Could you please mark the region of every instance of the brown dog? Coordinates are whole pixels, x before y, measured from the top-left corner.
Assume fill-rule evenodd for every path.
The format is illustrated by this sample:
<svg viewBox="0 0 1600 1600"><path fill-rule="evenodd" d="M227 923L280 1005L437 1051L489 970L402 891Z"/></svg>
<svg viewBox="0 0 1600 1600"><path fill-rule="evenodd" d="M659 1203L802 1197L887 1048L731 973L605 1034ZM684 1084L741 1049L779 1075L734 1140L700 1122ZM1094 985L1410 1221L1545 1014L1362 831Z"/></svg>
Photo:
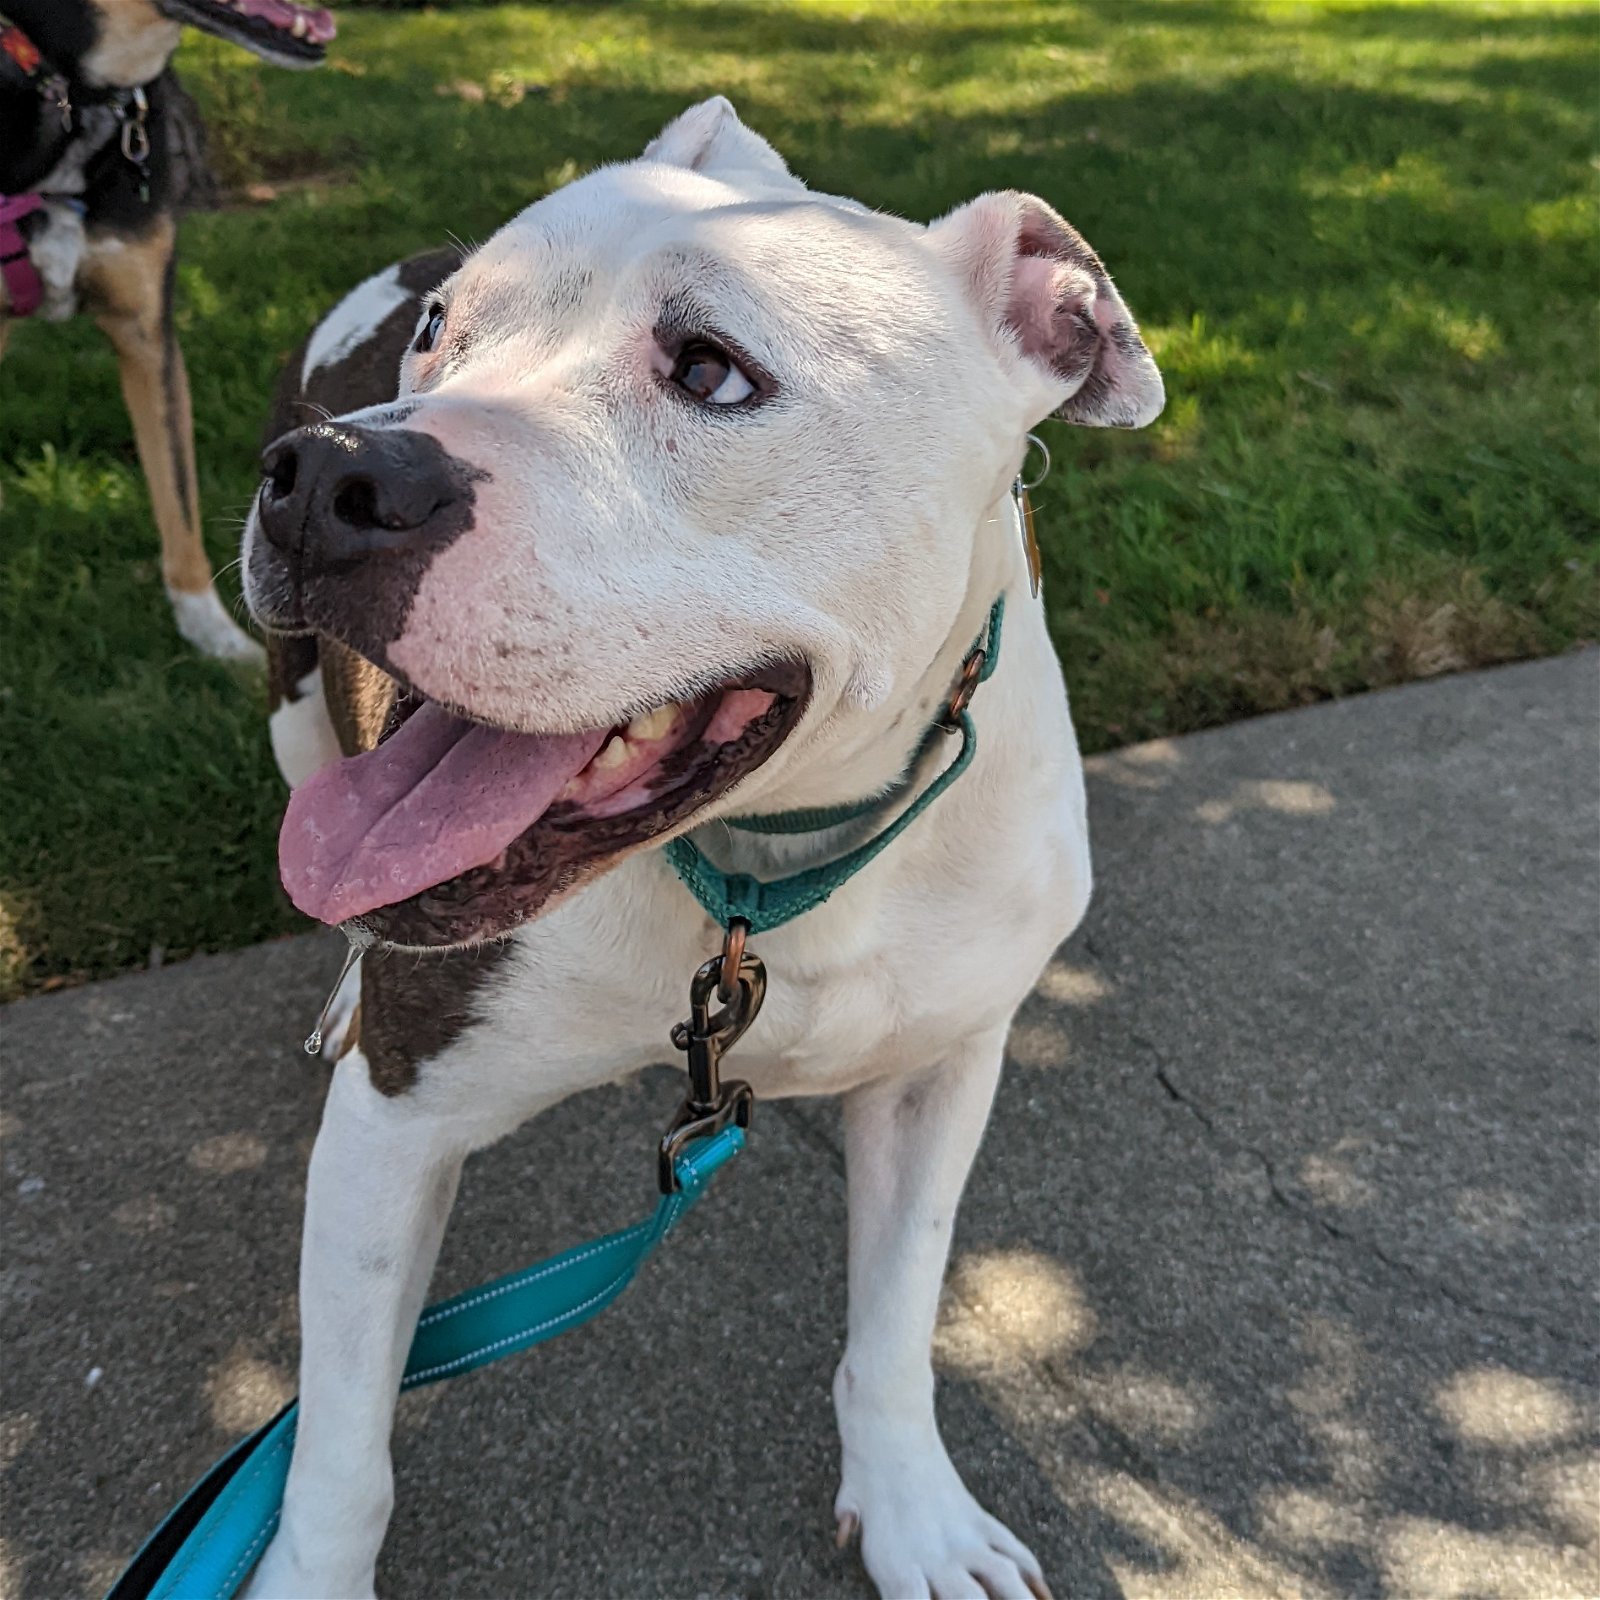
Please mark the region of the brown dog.
<svg viewBox="0 0 1600 1600"><path fill-rule="evenodd" d="M55 321L85 309L107 333L117 353L122 386L161 539L163 576L180 633L207 655L236 660L259 660L260 648L232 620L216 595L202 537L188 381L172 320L176 227L179 210L202 194L207 183L198 118L168 65L187 23L237 43L276 65L309 66L319 63L335 30L329 13L284 0L0 0L0 354L12 321L31 314Z"/></svg>

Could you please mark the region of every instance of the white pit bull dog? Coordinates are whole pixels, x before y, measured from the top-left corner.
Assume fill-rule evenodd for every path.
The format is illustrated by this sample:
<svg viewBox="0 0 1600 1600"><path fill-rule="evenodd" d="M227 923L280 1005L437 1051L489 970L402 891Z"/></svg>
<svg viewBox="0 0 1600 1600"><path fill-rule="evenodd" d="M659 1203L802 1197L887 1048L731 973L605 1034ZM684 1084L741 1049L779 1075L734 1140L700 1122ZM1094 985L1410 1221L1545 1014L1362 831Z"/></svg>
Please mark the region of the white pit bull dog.
<svg viewBox="0 0 1600 1600"><path fill-rule="evenodd" d="M277 437L245 537L248 602L275 638L274 745L294 790L281 842L284 881L299 906L368 945L310 1170L302 1275L301 1419L281 1524L247 1591L254 1597L368 1595L393 1496L388 1444L398 1381L465 1157L559 1100L661 1060L689 978L723 937L653 846L685 833L720 866L771 879L838 855L880 829L952 760L955 740L925 744L997 599L1008 599L999 669L972 702L979 743L971 769L828 903L755 940L771 976L769 999L736 1058L757 1096L843 1095L849 1175L849 1336L833 1389L843 1453L835 1515L885 1597L1045 1594L1029 1548L975 1503L950 1463L936 1425L930 1342L956 1205L986 1121L1012 1014L1089 901L1090 869L1080 763L1058 666L1029 583L1011 490L1030 427L1051 413L1084 425L1142 426L1162 409L1162 380L1095 252L1044 202L1019 192L984 195L927 228L807 190L720 97L685 112L635 161L602 169L535 204L471 255L416 258L365 284L330 315L285 376L275 433L323 408L338 418ZM797 838L728 831L715 820L874 798L871 815Z"/></svg>

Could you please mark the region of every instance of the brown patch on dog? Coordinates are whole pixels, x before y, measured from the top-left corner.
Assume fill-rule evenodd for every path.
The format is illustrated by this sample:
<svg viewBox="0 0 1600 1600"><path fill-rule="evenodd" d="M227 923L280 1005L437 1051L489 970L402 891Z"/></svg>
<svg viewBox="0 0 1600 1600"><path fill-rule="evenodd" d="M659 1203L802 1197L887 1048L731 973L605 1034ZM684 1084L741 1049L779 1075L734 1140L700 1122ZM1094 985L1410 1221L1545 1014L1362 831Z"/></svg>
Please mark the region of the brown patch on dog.
<svg viewBox="0 0 1600 1600"><path fill-rule="evenodd" d="M316 367L302 387L302 376L310 335L290 354L279 376L268 421L261 440L263 449L292 429L396 398L400 361L414 333L423 297L459 267L463 254L453 247L421 253L400 263L397 282L410 294L408 300L395 307L366 339L339 360Z"/></svg>
<svg viewBox="0 0 1600 1600"><path fill-rule="evenodd" d="M398 689L396 681L364 658L337 641L319 635L325 700L342 750L349 756L374 748L389 719Z"/></svg>
<svg viewBox="0 0 1600 1600"><path fill-rule="evenodd" d="M423 296L457 268L463 256L456 248L444 248L415 255L400 264L399 281L412 297L382 321L370 336L341 360L315 369L304 389L300 382L310 335L291 353L280 373L262 442L264 447L287 432L329 413L334 416L394 398L400 359L412 335ZM272 635L267 639L271 708L297 697L296 686L319 661L323 668L323 694L342 749L350 755L373 747L387 720L396 692L395 681L341 644L322 637Z"/></svg>
<svg viewBox="0 0 1600 1600"><path fill-rule="evenodd" d="M389 1098L406 1092L415 1085L421 1063L445 1050L477 1019L478 991L508 953L504 942L423 955L410 952L371 948L362 958L362 1045L373 1087Z"/></svg>
<svg viewBox="0 0 1600 1600"><path fill-rule="evenodd" d="M306 676L319 666L318 640L312 635L276 635L268 637L267 648L268 670L268 711L273 714L284 705L298 702L302 697L300 686Z"/></svg>

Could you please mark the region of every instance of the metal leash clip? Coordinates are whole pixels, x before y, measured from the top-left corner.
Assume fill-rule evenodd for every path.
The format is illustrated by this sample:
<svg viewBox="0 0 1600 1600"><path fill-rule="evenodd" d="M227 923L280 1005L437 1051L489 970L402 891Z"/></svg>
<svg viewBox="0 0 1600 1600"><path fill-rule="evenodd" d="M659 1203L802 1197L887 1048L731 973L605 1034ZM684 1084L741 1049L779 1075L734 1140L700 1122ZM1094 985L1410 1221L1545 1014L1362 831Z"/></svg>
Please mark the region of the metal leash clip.
<svg viewBox="0 0 1600 1600"><path fill-rule="evenodd" d="M679 1191L675 1159L689 1142L717 1133L731 1123L748 1129L754 1097L750 1085L742 1080L721 1081L720 1058L737 1042L758 1014L765 997L766 971L759 957L743 949L748 925L736 919L728 929L722 953L700 965L690 985L691 1018L674 1026L671 1036L674 1047L686 1053L690 1089L661 1140L658 1153L658 1184L663 1195ZM711 1010L714 998L723 1001L721 1010Z"/></svg>
<svg viewBox="0 0 1600 1600"><path fill-rule="evenodd" d="M123 156L134 168L139 178L141 204L148 204L150 196L150 159L152 148L147 122L149 111L148 99L142 86L132 89L129 103L118 107L117 115L121 121L120 145Z"/></svg>
<svg viewBox="0 0 1600 1600"><path fill-rule="evenodd" d="M124 158L136 166L142 166L150 159L151 145L147 123L149 109L148 100L142 87L137 87L132 90L129 100L131 111L125 106L118 109L121 122L121 148Z"/></svg>

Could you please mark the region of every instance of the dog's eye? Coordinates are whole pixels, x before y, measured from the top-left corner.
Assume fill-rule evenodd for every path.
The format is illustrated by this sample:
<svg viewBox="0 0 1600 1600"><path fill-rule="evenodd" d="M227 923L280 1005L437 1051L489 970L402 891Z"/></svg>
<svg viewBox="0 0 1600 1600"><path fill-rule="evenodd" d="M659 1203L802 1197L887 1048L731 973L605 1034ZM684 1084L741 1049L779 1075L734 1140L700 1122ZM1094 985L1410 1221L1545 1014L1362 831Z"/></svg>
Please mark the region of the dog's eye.
<svg viewBox="0 0 1600 1600"><path fill-rule="evenodd" d="M417 334L412 347L418 353L427 353L434 348L442 332L445 320L445 308L441 305L435 304L428 309L427 318Z"/></svg>
<svg viewBox="0 0 1600 1600"><path fill-rule="evenodd" d="M737 404L755 392L755 386L725 351L707 341L697 341L686 345L677 357L671 373L672 381L694 398L705 403L722 406Z"/></svg>

